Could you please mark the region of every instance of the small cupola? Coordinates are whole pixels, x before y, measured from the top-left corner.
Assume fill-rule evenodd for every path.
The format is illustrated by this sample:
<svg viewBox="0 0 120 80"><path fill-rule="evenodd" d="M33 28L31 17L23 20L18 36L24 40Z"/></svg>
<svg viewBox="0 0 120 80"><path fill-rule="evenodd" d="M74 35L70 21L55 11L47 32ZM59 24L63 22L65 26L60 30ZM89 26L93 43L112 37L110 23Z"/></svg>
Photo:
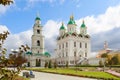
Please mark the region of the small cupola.
<svg viewBox="0 0 120 80"><path fill-rule="evenodd" d="M41 20L39 16L39 13L37 13L37 15L35 19L35 23L37 24L41 24Z"/></svg>
<svg viewBox="0 0 120 80"><path fill-rule="evenodd" d="M62 26L61 24L60 30L65 30L64 23L62 21Z"/></svg>
<svg viewBox="0 0 120 80"><path fill-rule="evenodd" d="M72 14L70 17L70 19L68 23L69 24L75 24L74 17Z"/></svg>
<svg viewBox="0 0 120 80"><path fill-rule="evenodd" d="M81 28L85 28L86 26L84 22L84 19L81 25Z"/></svg>

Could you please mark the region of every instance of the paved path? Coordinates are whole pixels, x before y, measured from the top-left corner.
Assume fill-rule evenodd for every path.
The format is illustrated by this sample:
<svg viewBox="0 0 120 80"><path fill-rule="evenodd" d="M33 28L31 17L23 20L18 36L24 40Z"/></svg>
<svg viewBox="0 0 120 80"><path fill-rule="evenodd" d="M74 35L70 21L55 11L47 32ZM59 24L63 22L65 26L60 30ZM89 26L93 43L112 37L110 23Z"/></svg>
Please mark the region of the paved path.
<svg viewBox="0 0 120 80"><path fill-rule="evenodd" d="M52 74L48 73L36 72L33 71L34 75L35 73L35 78L31 78L31 80L96 80L98 79L93 79L85 78L77 77L64 75ZM24 71L23 70L20 75L22 75L22 72L26 72Z"/></svg>
<svg viewBox="0 0 120 80"><path fill-rule="evenodd" d="M120 73L110 70L107 70L106 72L116 76L120 77Z"/></svg>

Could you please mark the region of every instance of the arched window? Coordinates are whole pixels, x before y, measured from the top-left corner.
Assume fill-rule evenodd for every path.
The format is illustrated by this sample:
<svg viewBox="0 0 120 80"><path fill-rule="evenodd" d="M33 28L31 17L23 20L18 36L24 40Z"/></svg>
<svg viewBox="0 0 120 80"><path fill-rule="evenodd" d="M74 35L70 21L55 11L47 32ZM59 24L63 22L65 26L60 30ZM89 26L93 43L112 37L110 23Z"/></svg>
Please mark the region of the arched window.
<svg viewBox="0 0 120 80"><path fill-rule="evenodd" d="M80 43L80 49L82 46L81 41Z"/></svg>
<svg viewBox="0 0 120 80"><path fill-rule="evenodd" d="M74 52L74 57L76 57L76 52Z"/></svg>
<svg viewBox="0 0 120 80"><path fill-rule="evenodd" d="M68 43L66 41L66 47L68 47Z"/></svg>
<svg viewBox="0 0 120 80"><path fill-rule="evenodd" d="M40 30L37 30L37 34L40 34Z"/></svg>
<svg viewBox="0 0 120 80"><path fill-rule="evenodd" d="M38 39L37 44L37 46L40 46L40 41Z"/></svg>
<svg viewBox="0 0 120 80"><path fill-rule="evenodd" d="M76 42L74 42L74 47L76 47Z"/></svg>
<svg viewBox="0 0 120 80"><path fill-rule="evenodd" d="M59 49L61 49L61 45L59 45Z"/></svg>
<svg viewBox="0 0 120 80"><path fill-rule="evenodd" d="M39 54L39 51L38 52Z"/></svg>
<svg viewBox="0 0 120 80"><path fill-rule="evenodd" d="M63 53L63 58L64 56L64 51Z"/></svg>
<svg viewBox="0 0 120 80"><path fill-rule="evenodd" d="M68 57L68 52L66 52L66 57Z"/></svg>
<svg viewBox="0 0 120 80"><path fill-rule="evenodd" d="M87 57L87 53L85 53L85 57Z"/></svg>
<svg viewBox="0 0 120 80"><path fill-rule="evenodd" d="M64 42L62 45L63 49L64 47Z"/></svg>
<svg viewBox="0 0 120 80"><path fill-rule="evenodd" d="M87 43L85 43L85 48L87 48Z"/></svg>

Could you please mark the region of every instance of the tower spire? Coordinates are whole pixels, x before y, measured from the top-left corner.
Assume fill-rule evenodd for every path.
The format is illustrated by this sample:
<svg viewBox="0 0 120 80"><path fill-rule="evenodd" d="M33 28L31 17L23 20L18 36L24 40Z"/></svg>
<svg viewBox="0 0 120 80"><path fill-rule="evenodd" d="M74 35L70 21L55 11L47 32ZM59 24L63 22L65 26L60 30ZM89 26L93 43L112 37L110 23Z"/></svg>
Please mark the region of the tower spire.
<svg viewBox="0 0 120 80"><path fill-rule="evenodd" d="M39 16L40 16L38 11L36 15L35 21L40 21L41 20Z"/></svg>
<svg viewBox="0 0 120 80"><path fill-rule="evenodd" d="M82 23L84 24L84 19Z"/></svg>
<svg viewBox="0 0 120 80"><path fill-rule="evenodd" d="M39 11L37 11L37 15L35 16L40 17L40 15Z"/></svg>
<svg viewBox="0 0 120 80"><path fill-rule="evenodd" d="M73 14L70 16L70 20L73 20L74 18Z"/></svg>
<svg viewBox="0 0 120 80"><path fill-rule="evenodd" d="M106 40L104 43L104 49L106 50L108 48L108 44Z"/></svg>
<svg viewBox="0 0 120 80"><path fill-rule="evenodd" d="M62 20L62 26L64 26L64 22Z"/></svg>

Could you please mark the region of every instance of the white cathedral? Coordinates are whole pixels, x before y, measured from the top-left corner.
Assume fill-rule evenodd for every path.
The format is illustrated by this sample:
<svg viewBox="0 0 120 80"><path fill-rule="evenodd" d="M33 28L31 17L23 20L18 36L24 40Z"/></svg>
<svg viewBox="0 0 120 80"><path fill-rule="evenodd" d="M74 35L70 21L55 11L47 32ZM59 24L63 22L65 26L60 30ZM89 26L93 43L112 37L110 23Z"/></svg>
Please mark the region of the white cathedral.
<svg viewBox="0 0 120 80"><path fill-rule="evenodd" d="M87 28L84 21L82 23L79 29L80 32L78 33L76 28L77 26L74 19L73 14L71 17L70 15L70 19L67 25L67 30L65 27L63 23L62 24L59 30L59 35L57 39L57 48L55 49L56 59L58 66L65 66L66 64L70 66L75 66L77 64L82 64L83 62L83 61L87 60L88 56L89 57L91 50L90 34L89 36L87 33Z"/></svg>
<svg viewBox="0 0 120 80"><path fill-rule="evenodd" d="M42 33L42 28L43 26L41 24L41 20L37 14L37 18L36 16L35 21L33 28L33 34L31 38L31 43L32 41L31 46L31 52L27 52L26 55L27 60L28 58L28 63L26 65L30 67L44 67L46 60L47 62L50 58L49 59L50 55L48 52L45 52L44 39L44 37Z"/></svg>

